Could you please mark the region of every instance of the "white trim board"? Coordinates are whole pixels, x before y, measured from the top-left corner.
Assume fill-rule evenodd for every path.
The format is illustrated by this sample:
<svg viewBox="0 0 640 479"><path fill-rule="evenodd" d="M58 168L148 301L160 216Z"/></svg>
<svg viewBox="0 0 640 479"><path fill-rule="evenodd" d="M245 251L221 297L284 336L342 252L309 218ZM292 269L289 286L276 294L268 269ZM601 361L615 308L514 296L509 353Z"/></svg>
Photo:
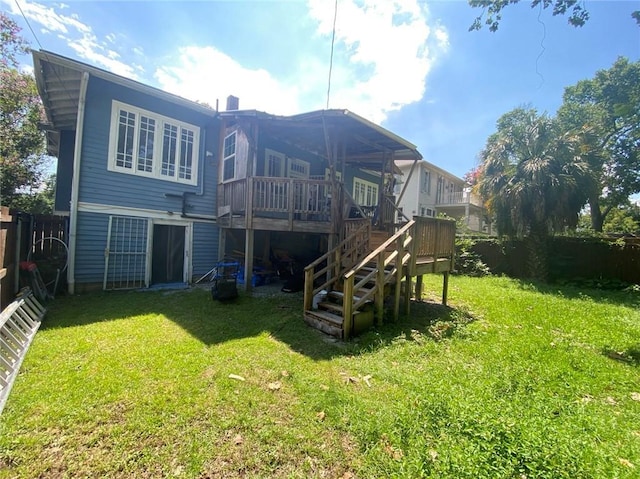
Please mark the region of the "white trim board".
<svg viewBox="0 0 640 479"><path fill-rule="evenodd" d="M198 218L181 217L180 212L172 213L165 211L128 207L100 204L82 202L78 202L78 212L84 212L124 216L136 216L167 221L167 224L183 224L199 222L204 223L215 223L217 218L213 216L208 220L200 214Z"/></svg>

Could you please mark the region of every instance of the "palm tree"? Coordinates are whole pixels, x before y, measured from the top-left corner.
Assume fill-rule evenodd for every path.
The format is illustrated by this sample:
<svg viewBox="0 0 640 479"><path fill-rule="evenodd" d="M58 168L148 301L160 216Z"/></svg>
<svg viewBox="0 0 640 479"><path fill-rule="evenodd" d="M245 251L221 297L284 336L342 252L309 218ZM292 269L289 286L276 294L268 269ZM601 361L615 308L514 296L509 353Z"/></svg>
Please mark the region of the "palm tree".
<svg viewBox="0 0 640 479"><path fill-rule="evenodd" d="M528 252L528 272L533 279L546 280L548 276L547 241L550 234L576 226L579 211L586 201L585 187L589 180L588 167L583 158L585 153L580 133L560 133L554 121L545 114L539 116L535 109L519 108L502 116L498 122L498 130L489 139L481 155L481 172L478 189L496 219L496 226L500 235L525 239Z"/></svg>

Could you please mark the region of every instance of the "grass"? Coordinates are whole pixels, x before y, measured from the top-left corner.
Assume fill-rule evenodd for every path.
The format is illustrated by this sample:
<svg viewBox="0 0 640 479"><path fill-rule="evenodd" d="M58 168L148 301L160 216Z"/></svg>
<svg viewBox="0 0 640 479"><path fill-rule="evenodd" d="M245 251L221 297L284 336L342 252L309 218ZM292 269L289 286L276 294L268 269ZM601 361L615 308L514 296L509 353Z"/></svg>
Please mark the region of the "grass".
<svg viewBox="0 0 640 479"><path fill-rule="evenodd" d="M332 343L302 322L300 295L242 298L235 304L212 303L207 291L105 293L56 299L30 350L0 421L0 477L174 477L197 478L247 477L410 478L640 478L640 295L540 286L508 279L453 277L450 283L450 309L433 303L413 303L411 316L378 328L349 343ZM438 292L439 278L424 277L430 291Z"/></svg>

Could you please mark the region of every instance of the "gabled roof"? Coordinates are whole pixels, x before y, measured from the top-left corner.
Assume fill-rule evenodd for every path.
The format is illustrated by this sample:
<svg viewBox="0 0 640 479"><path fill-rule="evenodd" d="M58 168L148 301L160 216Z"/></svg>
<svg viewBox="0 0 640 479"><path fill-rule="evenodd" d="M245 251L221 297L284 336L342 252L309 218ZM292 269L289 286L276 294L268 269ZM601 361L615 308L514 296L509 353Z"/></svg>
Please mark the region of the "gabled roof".
<svg viewBox="0 0 640 479"><path fill-rule="evenodd" d="M383 160L401 152L405 158L422 158L415 145L384 128L348 110L342 109L332 109L330 110L320 110L288 116L273 115L254 110L244 110L220 112L220 116L229 121L245 119L254 119L260 124L260 130L273 137L307 151L312 151L322 156L328 157L334 153L329 150L331 144L337 141L339 145L337 153L339 157L345 156L346 161L359 167L378 169Z"/></svg>
<svg viewBox="0 0 640 479"><path fill-rule="evenodd" d="M107 71L45 50L32 51L34 63L34 70L37 86L44 105L48 123L47 128L54 130L75 130L82 74L86 71L90 75L164 100L179 105L213 116L217 114L215 110L200 104L122 76Z"/></svg>

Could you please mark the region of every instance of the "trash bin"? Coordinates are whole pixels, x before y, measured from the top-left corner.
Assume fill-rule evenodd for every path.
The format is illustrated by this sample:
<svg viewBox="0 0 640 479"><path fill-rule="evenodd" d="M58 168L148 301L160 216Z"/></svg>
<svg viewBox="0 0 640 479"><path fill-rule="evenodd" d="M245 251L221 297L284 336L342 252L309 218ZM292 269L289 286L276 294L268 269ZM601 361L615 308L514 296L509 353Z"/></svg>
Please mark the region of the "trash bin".
<svg viewBox="0 0 640 479"><path fill-rule="evenodd" d="M213 283L211 290L212 300L225 301L234 299L238 297L237 280L238 272L240 266L238 262L219 262L217 265L217 270L213 279Z"/></svg>

